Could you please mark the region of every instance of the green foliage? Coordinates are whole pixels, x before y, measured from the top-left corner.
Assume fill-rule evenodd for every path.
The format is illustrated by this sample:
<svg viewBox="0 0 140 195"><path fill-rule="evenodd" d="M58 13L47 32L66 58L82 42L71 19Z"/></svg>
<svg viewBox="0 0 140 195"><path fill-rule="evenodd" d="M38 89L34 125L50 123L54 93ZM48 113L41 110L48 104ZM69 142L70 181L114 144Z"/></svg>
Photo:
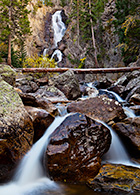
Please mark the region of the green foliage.
<svg viewBox="0 0 140 195"><path fill-rule="evenodd" d="M84 68L85 67L85 63L86 57L80 59L80 60L77 58L73 59L72 57L71 59L71 55L68 55L68 58L71 63L71 64L76 65L75 68Z"/></svg>
<svg viewBox="0 0 140 195"><path fill-rule="evenodd" d="M7 45L3 42L1 42L0 45L0 60L2 63L2 58L6 58L7 56L7 49L8 51Z"/></svg>
<svg viewBox="0 0 140 195"><path fill-rule="evenodd" d="M0 0L0 21L1 19L0 28L0 41L8 45L9 35L11 35L12 42L17 45L20 49L19 49L18 53L24 50L22 49L25 39L25 35L30 34L31 34L30 26L29 25L28 14L30 13L27 9L28 2L31 0L20 0L22 1L16 0ZM11 57L13 58L12 62L14 63L16 62L18 58L17 56L17 52L13 51L13 48L12 50ZM7 51L7 56L8 54L8 49ZM25 54L20 55L21 56Z"/></svg>
<svg viewBox="0 0 140 195"><path fill-rule="evenodd" d="M49 59L47 55L45 57L43 56L38 56L37 54L31 57L26 57L25 62L24 60L23 67L26 68L55 68L57 63L53 60L55 59Z"/></svg>
<svg viewBox="0 0 140 195"><path fill-rule="evenodd" d="M68 2L66 1L68 0L60 0L60 4L62 7L66 6Z"/></svg>
<svg viewBox="0 0 140 195"><path fill-rule="evenodd" d="M77 19L78 16L79 18L79 23L80 35L82 38L81 42L87 42L91 41L92 38L91 33L91 23L90 18L92 18L93 24L94 26L99 19L100 19L101 15L104 10L105 2L106 4L107 0L99 0L91 1L91 14L90 16L89 9L89 1L87 0L79 1L79 7L77 4L77 0L73 0L72 8L72 12L70 17L73 19ZM79 16L77 10L77 9L79 9ZM76 26L75 27L76 29Z"/></svg>
<svg viewBox="0 0 140 195"><path fill-rule="evenodd" d="M126 65L136 60L139 53L140 47L139 48L140 42L140 33L139 35L140 29L140 16L139 18L140 10L139 0L117 0L116 3L116 5L117 11L115 15L116 19L114 22L116 30L119 36L119 42L120 42L119 46L121 47L122 51L122 55L124 58L124 62Z"/></svg>
<svg viewBox="0 0 140 195"><path fill-rule="evenodd" d="M13 47L12 46L11 53L11 59L13 67L20 68L24 67L23 66L23 64L26 58L26 52L24 48L24 46L23 44L19 51L14 51Z"/></svg>
<svg viewBox="0 0 140 195"><path fill-rule="evenodd" d="M47 6L53 6L54 5L51 0L44 0L43 3Z"/></svg>

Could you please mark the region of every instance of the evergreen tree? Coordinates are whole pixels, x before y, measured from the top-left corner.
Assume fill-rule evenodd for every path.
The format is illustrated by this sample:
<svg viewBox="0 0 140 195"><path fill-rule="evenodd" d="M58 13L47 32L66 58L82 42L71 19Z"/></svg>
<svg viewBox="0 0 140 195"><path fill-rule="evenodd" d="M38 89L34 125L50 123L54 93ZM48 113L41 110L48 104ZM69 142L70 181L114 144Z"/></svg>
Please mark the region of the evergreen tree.
<svg viewBox="0 0 140 195"><path fill-rule="evenodd" d="M114 22L116 29L117 34L118 32L119 40L120 44L119 45L122 49L122 55L124 58L124 63L127 65L132 62L136 61L140 51L140 8L139 0L117 0L116 3L116 5L117 11L115 15L116 19Z"/></svg>
<svg viewBox="0 0 140 195"><path fill-rule="evenodd" d="M96 48L94 31L94 27L98 19L100 18L101 14L104 10L105 2L106 4L107 0L83 0L81 1L77 0L73 0L72 5L72 12L71 17L76 19L77 23L77 42L79 43L78 38L79 40L79 34L81 38L82 36L84 42L92 42L92 50L94 54L94 58L96 67L98 67L97 54Z"/></svg>
<svg viewBox="0 0 140 195"><path fill-rule="evenodd" d="M27 9L28 2L31 0L0 0L0 18L1 22L0 27L0 40L8 44L8 64L11 65L11 45L12 41L17 44L18 44L19 47L22 47L24 43L25 39L25 35L29 34L31 33L29 25L28 16L29 12Z"/></svg>

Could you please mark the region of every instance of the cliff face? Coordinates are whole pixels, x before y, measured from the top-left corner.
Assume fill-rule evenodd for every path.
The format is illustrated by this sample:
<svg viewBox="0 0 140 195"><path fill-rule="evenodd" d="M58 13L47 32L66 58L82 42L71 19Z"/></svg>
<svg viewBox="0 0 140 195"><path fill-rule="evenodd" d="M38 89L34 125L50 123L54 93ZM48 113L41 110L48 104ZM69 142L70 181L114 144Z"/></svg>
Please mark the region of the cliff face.
<svg viewBox="0 0 140 195"><path fill-rule="evenodd" d="M99 61L102 65L104 67L115 67L122 66L124 65L122 60L121 51L119 47L117 47L119 44L119 39L117 34L113 32L116 32L113 22L115 20L115 16L114 15L116 12L116 5L114 0L109 0L109 1L106 5L103 13L101 17L101 22L100 26L102 26L102 30L100 30L99 25L98 23L96 34L98 46L99 56ZM101 61L100 59L101 56Z"/></svg>
<svg viewBox="0 0 140 195"><path fill-rule="evenodd" d="M47 42L45 40L45 24L47 16L47 13L51 13L52 9L51 7L48 7L42 4L40 6L38 5L36 0L34 0L29 3L28 8L31 12L29 15L29 19L32 32L32 35L27 37L26 42L26 47L27 55L31 57L31 56L35 54L39 54L47 45Z"/></svg>
<svg viewBox="0 0 140 195"><path fill-rule="evenodd" d="M30 25L32 30L32 36L27 37L26 44L26 50L29 57L35 54L43 54L43 50L46 48L49 55L51 56L52 52L53 38L52 20L52 15L55 11L63 8L65 12L68 16L70 14L70 10L68 6L63 7L59 6L59 1L52 1L56 5L52 7L45 6L43 4L39 6L37 3L37 0L34 0L29 4L28 8L31 12L29 16ZM123 64L120 50L117 46L119 42L117 34L114 34L115 28L113 24L113 20L115 19L114 14L116 11L115 4L115 0L109 0L105 7L105 9L102 15L100 23L98 22L94 28L95 32L97 50L99 65L101 67L113 67L122 66ZM77 67L79 66L76 60L83 59L86 55L86 59L84 62L84 67L87 68L91 67L95 67L94 62L94 56L89 55L87 51L91 43L85 43L81 40L79 46L76 39L77 33L73 32L73 27L77 21L72 20L67 27L64 38L58 46L61 51L63 52L63 56L65 60L59 66Z"/></svg>

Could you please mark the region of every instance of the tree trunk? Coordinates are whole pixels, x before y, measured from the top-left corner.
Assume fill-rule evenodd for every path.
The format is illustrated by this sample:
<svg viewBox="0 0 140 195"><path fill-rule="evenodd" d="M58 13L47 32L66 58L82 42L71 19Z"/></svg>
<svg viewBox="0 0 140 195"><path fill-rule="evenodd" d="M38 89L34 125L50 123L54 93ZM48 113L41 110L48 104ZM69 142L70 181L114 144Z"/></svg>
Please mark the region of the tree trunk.
<svg viewBox="0 0 140 195"><path fill-rule="evenodd" d="M8 57L7 61L8 65L12 66L11 65L11 31L8 38ZM11 7L9 7L9 21L11 21L11 13L12 15L11 11ZM10 28L11 28L10 24L9 27Z"/></svg>
<svg viewBox="0 0 140 195"><path fill-rule="evenodd" d="M79 48L79 33L80 35L79 30L79 0L77 0L77 44Z"/></svg>
<svg viewBox="0 0 140 195"><path fill-rule="evenodd" d="M92 40L94 51L94 53L95 65L97 69L99 66L97 58L97 50L95 42L95 39L93 25L93 21L91 15L91 0L89 0L89 8L90 20L91 26Z"/></svg>
<svg viewBox="0 0 140 195"><path fill-rule="evenodd" d="M8 57L7 61L8 65L12 66L11 65L11 35L10 33L8 40Z"/></svg>
<svg viewBox="0 0 140 195"><path fill-rule="evenodd" d="M125 72L131 72L135 70L140 70L140 67L121 67L119 68L104 68L84 69L67 68L17 68L14 70L18 71L22 71L23 73L28 72L26 73L30 72L34 73L41 72L47 73L48 72L61 72L61 73L65 72L69 70L72 70L74 73L79 74L84 74L82 73L90 74L105 73L110 73Z"/></svg>

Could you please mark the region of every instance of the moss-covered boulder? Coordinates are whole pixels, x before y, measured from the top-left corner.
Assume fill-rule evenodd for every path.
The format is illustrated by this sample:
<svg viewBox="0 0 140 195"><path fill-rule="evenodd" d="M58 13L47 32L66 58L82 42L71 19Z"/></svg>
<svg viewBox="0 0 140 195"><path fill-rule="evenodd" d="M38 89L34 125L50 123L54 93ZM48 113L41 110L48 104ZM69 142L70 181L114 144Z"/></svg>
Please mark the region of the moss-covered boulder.
<svg viewBox="0 0 140 195"><path fill-rule="evenodd" d="M18 162L23 156L29 150L32 145L33 141L33 126L32 121L24 107L24 106L21 99L18 94L11 85L10 85L1 78L0 81L0 181L3 181L9 177L11 172L14 168Z"/></svg>
<svg viewBox="0 0 140 195"><path fill-rule="evenodd" d="M8 65L0 64L0 74L3 80L10 84L11 85L15 86L14 85L16 80L16 72Z"/></svg>
<svg viewBox="0 0 140 195"><path fill-rule="evenodd" d="M94 179L90 179L88 182L88 185L93 189L97 191L116 192L114 193L121 194L134 192L139 194L140 192L140 169L135 167L130 167L123 165L116 165L106 164L108 165L104 165L100 170L98 174Z"/></svg>

